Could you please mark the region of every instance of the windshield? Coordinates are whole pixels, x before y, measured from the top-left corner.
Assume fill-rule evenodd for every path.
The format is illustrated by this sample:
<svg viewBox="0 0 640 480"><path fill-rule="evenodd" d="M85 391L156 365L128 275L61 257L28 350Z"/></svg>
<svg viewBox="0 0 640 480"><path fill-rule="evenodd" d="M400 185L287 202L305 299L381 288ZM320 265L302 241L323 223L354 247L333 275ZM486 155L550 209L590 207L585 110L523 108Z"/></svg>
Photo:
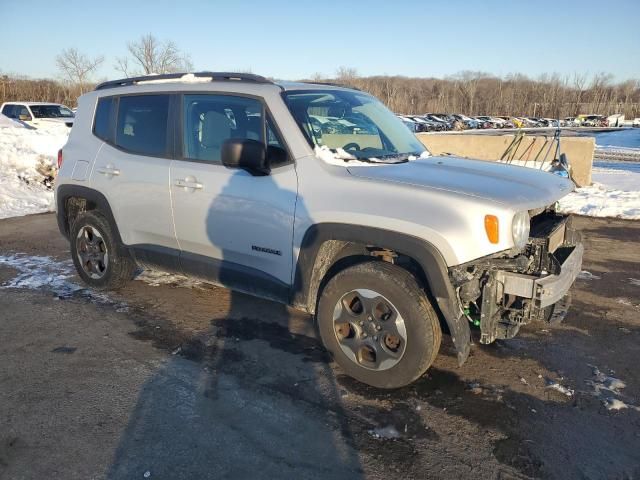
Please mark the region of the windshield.
<svg viewBox="0 0 640 480"><path fill-rule="evenodd" d="M395 158L405 160L412 155L419 155L426 150L424 146L396 115L389 110L379 101L366 93L341 90L286 91L283 95L288 107L310 144L315 147L327 147L333 151L341 149L359 160Z"/></svg>
<svg viewBox="0 0 640 480"><path fill-rule="evenodd" d="M33 114L36 118L73 118L74 116L73 112L66 107L59 105L31 105L30 107Z"/></svg>

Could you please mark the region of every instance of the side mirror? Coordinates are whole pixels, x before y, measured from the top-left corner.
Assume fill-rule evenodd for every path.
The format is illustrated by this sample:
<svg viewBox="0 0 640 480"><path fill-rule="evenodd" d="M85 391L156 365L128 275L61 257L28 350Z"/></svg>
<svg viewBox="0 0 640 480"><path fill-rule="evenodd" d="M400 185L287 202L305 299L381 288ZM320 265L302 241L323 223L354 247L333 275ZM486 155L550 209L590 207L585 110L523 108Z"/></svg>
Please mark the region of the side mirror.
<svg viewBox="0 0 640 480"><path fill-rule="evenodd" d="M268 175L270 172L269 163L267 157L267 150L264 144L258 141L249 139L231 138L223 142L221 150L221 157L223 165L229 168L236 168L243 169L254 175Z"/></svg>
<svg viewBox="0 0 640 480"><path fill-rule="evenodd" d="M30 115L24 114L20 114L18 118L21 121L30 121L31 119Z"/></svg>

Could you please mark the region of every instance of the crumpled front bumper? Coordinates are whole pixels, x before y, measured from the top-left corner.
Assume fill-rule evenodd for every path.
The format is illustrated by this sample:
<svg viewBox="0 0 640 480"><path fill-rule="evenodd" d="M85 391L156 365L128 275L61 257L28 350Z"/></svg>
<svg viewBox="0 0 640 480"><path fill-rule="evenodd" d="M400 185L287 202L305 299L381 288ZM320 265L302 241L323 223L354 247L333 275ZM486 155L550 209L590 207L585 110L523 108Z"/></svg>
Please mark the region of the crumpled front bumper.
<svg viewBox="0 0 640 480"><path fill-rule="evenodd" d="M481 317L476 321L480 328L480 343L488 344L497 339L508 339L516 335L521 325L534 321L557 321L562 310L567 311L563 306L569 302L563 301L581 270L584 250L580 234L572 228L570 216L558 215L554 213L546 213L536 219L527 247L519 255L491 258L475 263L474 278L480 278L481 292L480 305L472 302ZM468 287L473 286L472 282L460 285L460 294L467 299L478 291ZM557 304L561 306L560 310L552 307Z"/></svg>
<svg viewBox="0 0 640 480"><path fill-rule="evenodd" d="M560 266L560 273L540 277L526 275L503 271L497 272L498 285L502 286L504 295L512 295L533 300L537 308L542 309L557 303L567 294L581 270L584 248L582 243L577 243L571 252Z"/></svg>

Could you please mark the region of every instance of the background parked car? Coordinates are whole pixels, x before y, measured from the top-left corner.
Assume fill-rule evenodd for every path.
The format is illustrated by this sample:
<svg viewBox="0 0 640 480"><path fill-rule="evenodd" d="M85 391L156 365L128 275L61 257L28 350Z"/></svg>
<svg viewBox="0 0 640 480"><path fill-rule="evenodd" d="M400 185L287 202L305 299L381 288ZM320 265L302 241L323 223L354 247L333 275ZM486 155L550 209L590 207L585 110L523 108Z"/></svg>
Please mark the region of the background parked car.
<svg viewBox="0 0 640 480"><path fill-rule="evenodd" d="M453 114L452 117L453 117L457 120L462 122L468 130L469 129L475 129L479 128L479 124L480 122L476 119L467 116L462 114Z"/></svg>
<svg viewBox="0 0 640 480"><path fill-rule="evenodd" d="M37 125L41 124L54 123L63 124L69 127L73 126L75 114L69 108L63 105L54 103L34 102L4 102L0 108L0 112L11 119L27 122Z"/></svg>
<svg viewBox="0 0 640 480"><path fill-rule="evenodd" d="M408 129L414 133L419 133L420 130L417 128L419 128L417 122L405 116L401 115L397 115L407 127Z"/></svg>

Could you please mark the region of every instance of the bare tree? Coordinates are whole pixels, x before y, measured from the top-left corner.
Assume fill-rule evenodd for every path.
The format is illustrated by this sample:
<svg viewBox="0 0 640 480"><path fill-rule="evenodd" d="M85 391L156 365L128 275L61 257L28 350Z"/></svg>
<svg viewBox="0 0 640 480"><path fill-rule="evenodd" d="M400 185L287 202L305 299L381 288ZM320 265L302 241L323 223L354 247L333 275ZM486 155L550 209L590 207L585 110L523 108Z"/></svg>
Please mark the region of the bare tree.
<svg viewBox="0 0 640 480"><path fill-rule="evenodd" d="M340 81L345 83L349 83L358 78L358 74L356 69L352 67L340 66L336 71L336 79Z"/></svg>
<svg viewBox="0 0 640 480"><path fill-rule="evenodd" d="M69 82L71 86L79 88L80 94L84 93L86 85L90 82L90 77L103 62L105 57L99 56L91 58L84 54L79 52L76 48L70 48L62 51L56 58L56 63L59 70Z"/></svg>
<svg viewBox="0 0 640 480"><path fill-rule="evenodd" d="M454 76L457 88L464 98L466 102L466 106L468 114L474 114L476 92L478 87L478 83L481 78L486 75L480 72L468 71L463 71Z"/></svg>
<svg viewBox="0 0 640 480"><path fill-rule="evenodd" d="M117 58L115 68L120 71L126 76L142 74L146 75L170 73L182 71L189 71L193 69L192 63L188 55L180 50L176 44L172 41L162 41L151 34L147 34L142 36L139 40L127 43L127 48L130 56Z"/></svg>

